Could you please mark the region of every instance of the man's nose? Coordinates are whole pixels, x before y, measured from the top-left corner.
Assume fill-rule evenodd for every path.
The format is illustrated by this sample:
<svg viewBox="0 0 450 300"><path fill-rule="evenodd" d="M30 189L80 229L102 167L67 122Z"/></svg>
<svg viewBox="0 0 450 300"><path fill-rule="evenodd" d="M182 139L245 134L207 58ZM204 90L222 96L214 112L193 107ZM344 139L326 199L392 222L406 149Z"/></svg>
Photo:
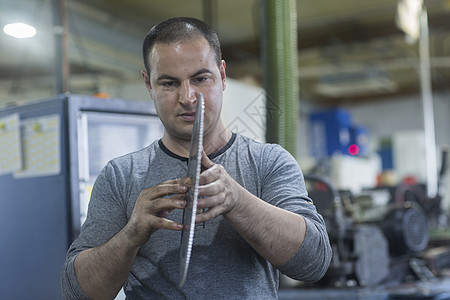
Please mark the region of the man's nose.
<svg viewBox="0 0 450 300"><path fill-rule="evenodd" d="M186 81L181 84L180 92L179 90L180 95L179 96L179 100L182 104L186 104L187 105L191 104L197 100L196 89L190 84L191 83Z"/></svg>

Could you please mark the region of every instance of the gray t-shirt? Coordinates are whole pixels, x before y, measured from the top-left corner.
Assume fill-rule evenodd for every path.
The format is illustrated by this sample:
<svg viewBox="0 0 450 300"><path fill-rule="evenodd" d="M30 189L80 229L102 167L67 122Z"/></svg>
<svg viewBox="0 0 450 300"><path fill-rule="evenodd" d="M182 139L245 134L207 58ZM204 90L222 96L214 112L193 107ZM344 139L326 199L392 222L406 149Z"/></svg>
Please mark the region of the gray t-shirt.
<svg viewBox="0 0 450 300"><path fill-rule="evenodd" d="M179 252L181 232L166 230L157 230L139 250L132 269L124 288L128 299L277 299L278 271L296 279L306 281L317 281L326 271L331 258L331 251L324 222L307 195L301 170L294 158L280 146L272 144L262 144L240 135L233 134L227 145L217 152L209 156L214 163L223 165L228 173L240 184L257 197L273 205L302 215L306 221L307 229L304 242L294 257L283 266L275 267L258 254L232 227L222 216L198 225L196 229L187 279L183 288L179 288ZM103 244L121 230L129 220L136 201L141 191L167 180L185 177L187 172L187 159L170 152L160 141L156 141L149 146L139 151L114 159L107 164L97 179L92 192L87 219L78 238L70 247L62 274L62 292L65 299L87 299L76 280L73 264L76 255L82 251ZM173 210L169 216L173 221L182 222L182 210Z"/></svg>

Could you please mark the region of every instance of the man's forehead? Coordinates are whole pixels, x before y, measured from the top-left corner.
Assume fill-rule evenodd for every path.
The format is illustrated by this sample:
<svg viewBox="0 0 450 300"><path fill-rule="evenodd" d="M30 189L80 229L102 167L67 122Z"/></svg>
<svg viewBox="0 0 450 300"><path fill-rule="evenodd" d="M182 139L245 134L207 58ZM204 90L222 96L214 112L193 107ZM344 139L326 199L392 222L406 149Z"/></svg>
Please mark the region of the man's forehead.
<svg viewBox="0 0 450 300"><path fill-rule="evenodd" d="M202 36L197 36L193 37L189 37L185 38L175 41L168 42L162 41L157 41L153 46L150 52L151 55L155 50L156 49L165 48L169 48L180 47L185 45L194 44L199 44L212 50L207 40Z"/></svg>
<svg viewBox="0 0 450 300"><path fill-rule="evenodd" d="M150 68L152 63L155 63L155 61L160 61L162 57L169 60L173 58L175 59L174 55L180 54L181 55L185 54L185 46L188 46L189 44L199 46L203 49L198 52L200 54L204 49L208 51L208 56L215 57L215 53L214 52L205 38L199 39L190 38L185 40L174 42L165 43L167 42L161 42L155 43L151 50L149 54L149 60ZM172 56L166 56L169 52Z"/></svg>

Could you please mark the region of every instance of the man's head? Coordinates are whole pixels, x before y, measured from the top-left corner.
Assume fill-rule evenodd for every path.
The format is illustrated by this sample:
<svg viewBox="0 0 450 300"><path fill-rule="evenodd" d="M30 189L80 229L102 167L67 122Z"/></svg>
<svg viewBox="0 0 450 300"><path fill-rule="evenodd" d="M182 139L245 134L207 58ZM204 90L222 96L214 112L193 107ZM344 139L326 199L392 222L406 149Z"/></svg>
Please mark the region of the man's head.
<svg viewBox="0 0 450 300"><path fill-rule="evenodd" d="M143 56L145 69L149 75L150 74L151 68L149 60L149 55L156 43L162 43L167 44L181 42L185 41L189 39L203 37L208 43L215 54L218 67L220 65L222 58L219 39L216 33L205 23L195 18L183 17L175 17L170 19L169 19L162 22L152 28L147 35L143 43Z"/></svg>
<svg viewBox="0 0 450 300"><path fill-rule="evenodd" d="M167 145L176 143L189 145L198 97L202 92L205 103L204 142L209 142L209 146L222 145L221 137L225 132L225 141L228 132L222 122L220 115L222 107L223 95L226 85L225 63L221 58L220 47L217 35L202 22L191 18L174 18L163 22L151 29L144 42L144 58L146 70L142 70L141 74L152 99L153 99L157 113L164 126L163 142Z"/></svg>

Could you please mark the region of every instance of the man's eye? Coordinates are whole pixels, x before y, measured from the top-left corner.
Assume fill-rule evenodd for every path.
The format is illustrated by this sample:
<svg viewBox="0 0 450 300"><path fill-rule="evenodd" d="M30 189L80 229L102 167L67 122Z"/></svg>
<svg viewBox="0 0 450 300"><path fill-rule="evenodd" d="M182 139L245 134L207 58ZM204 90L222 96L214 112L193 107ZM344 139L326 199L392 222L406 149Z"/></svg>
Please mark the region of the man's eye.
<svg viewBox="0 0 450 300"><path fill-rule="evenodd" d="M201 83L206 81L207 79L207 77L196 77L195 80L197 83Z"/></svg>
<svg viewBox="0 0 450 300"><path fill-rule="evenodd" d="M165 82L161 82L161 85L164 87L172 87L176 86L176 82L174 81L163 81Z"/></svg>

